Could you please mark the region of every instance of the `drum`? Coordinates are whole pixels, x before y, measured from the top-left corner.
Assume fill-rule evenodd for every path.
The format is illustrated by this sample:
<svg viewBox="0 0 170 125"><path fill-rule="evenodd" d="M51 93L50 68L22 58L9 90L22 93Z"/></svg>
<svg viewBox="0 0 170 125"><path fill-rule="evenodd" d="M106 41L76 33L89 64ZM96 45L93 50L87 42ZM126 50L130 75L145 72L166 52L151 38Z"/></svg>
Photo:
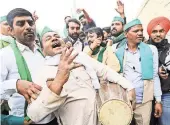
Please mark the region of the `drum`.
<svg viewBox="0 0 170 125"><path fill-rule="evenodd" d="M128 125L131 123L133 115L133 111L129 99L128 101L128 96L126 90L121 87L120 85L113 83L104 83L106 84L101 84L101 88L96 92L97 97L96 95L98 109L98 113L99 121L102 125Z"/></svg>

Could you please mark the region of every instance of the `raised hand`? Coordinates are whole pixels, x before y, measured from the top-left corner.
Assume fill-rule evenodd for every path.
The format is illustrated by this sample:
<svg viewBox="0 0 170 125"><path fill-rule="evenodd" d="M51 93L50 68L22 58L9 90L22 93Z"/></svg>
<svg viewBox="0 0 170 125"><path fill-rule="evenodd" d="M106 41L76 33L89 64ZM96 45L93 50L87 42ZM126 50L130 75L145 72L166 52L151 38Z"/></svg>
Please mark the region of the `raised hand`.
<svg viewBox="0 0 170 125"><path fill-rule="evenodd" d="M79 14L80 13L85 9L79 8L78 8L76 12Z"/></svg>
<svg viewBox="0 0 170 125"><path fill-rule="evenodd" d="M124 16L124 4L119 0L117 2L117 8L114 9L120 14L120 16Z"/></svg>
<svg viewBox="0 0 170 125"><path fill-rule="evenodd" d="M78 54L79 53L74 53L73 55L73 50L72 46L70 49L67 49L67 47L65 47L62 52L62 54L60 58L60 61L58 66L58 70L55 79L54 77L54 81L49 84L48 87L50 90L59 95L61 93L63 85L68 81L71 69L72 70L76 66L78 66L74 64L73 61L76 57Z"/></svg>
<svg viewBox="0 0 170 125"><path fill-rule="evenodd" d="M36 21L36 19L37 21L39 17L38 16L36 13L36 11L34 11L32 15L34 19L35 23Z"/></svg>
<svg viewBox="0 0 170 125"><path fill-rule="evenodd" d="M70 71L74 68L75 64L74 65L73 61L76 57L78 54L79 53L74 53L73 55L73 48L71 47L70 49L64 48L62 52L62 54L60 58L60 61L58 67L58 71L55 79L57 79L57 81L61 84L65 84L67 81L69 77L70 73Z"/></svg>

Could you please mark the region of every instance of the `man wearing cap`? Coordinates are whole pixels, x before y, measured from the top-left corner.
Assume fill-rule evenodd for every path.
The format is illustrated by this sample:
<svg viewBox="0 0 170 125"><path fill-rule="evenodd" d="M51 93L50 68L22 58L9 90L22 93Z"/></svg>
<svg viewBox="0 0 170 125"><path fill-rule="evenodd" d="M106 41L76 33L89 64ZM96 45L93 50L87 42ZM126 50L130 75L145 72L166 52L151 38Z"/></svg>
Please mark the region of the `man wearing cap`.
<svg viewBox="0 0 170 125"><path fill-rule="evenodd" d="M8 13L7 18L8 23L10 27L10 30L13 35L15 39L10 45L4 48L0 51L0 60L1 64L0 77L0 86L1 84L0 91L1 99L8 100L8 102L10 109L9 116L4 116L2 123L2 124L15 125L22 125L29 122L25 121L27 120L26 113L24 112L25 102L24 96L27 100L29 104L30 102L30 96L33 91L37 91L37 92L41 90L41 87L31 81L35 80L34 79L35 72L41 68L41 67L44 63L44 58L39 48L35 43L35 37L36 33L35 28L35 22L30 12L24 9L20 8L15 8ZM54 120L55 117L51 115L44 121L41 121L40 124L47 124L49 123L53 125L53 124L57 122ZM26 91L29 89L30 87L30 91ZM25 120L24 118L25 115Z"/></svg>
<svg viewBox="0 0 170 125"><path fill-rule="evenodd" d="M2 16L1 18L0 16L0 49L5 47L9 45L13 40L13 39L10 35L10 28L8 24L6 16Z"/></svg>
<svg viewBox="0 0 170 125"><path fill-rule="evenodd" d="M143 38L143 30L142 25L139 19L136 19L126 24L124 28L125 36L127 40L121 47L117 49L116 54L119 60L121 68L121 72L126 79L130 80L133 84L135 88L136 94L136 108L134 111L134 117L136 124L137 125L149 125L151 113L153 96L156 98L155 111L155 115L156 117L160 117L162 112L162 107L160 103L161 99L162 91L161 93L160 80L158 74L158 53L157 48L151 45L148 45L142 42Z"/></svg>
<svg viewBox="0 0 170 125"><path fill-rule="evenodd" d="M112 45L113 51L114 51L121 46L121 42L122 44L126 39L123 32L123 28L126 23L126 19L124 11L124 4L119 0L117 2L117 6L116 11L121 15L119 16L115 16L113 19L111 24L111 28L110 33L111 31L111 37L113 41L113 47Z"/></svg>
<svg viewBox="0 0 170 125"><path fill-rule="evenodd" d="M86 32L89 28L96 27L96 25L92 18L91 19L88 13L87 13L85 9L79 8L78 10L77 8L77 13L79 13L83 12L84 13L80 15L79 18L80 21L82 25L83 26L82 31Z"/></svg>
<svg viewBox="0 0 170 125"><path fill-rule="evenodd" d="M170 77L169 75L170 71L169 66L167 62L169 62L170 60L170 43L169 45L167 38L166 40L166 35L168 32L170 28L170 21L168 18L164 17L157 17L153 19L149 22L149 23L147 27L147 31L150 38L148 42L150 44L154 45L158 49L159 61L159 73L161 85L162 93L163 91L162 98L162 102L159 103L162 103L163 111L162 115L159 120L160 124L161 125L169 125L170 121L170 117L169 119L170 113ZM165 68L165 69L162 68L162 64Z"/></svg>

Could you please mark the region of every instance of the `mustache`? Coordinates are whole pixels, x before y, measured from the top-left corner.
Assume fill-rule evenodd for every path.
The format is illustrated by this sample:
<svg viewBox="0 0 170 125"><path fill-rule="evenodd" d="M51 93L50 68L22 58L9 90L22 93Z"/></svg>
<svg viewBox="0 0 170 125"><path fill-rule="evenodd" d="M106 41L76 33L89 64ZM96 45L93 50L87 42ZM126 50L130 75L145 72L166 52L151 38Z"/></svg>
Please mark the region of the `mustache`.
<svg viewBox="0 0 170 125"><path fill-rule="evenodd" d="M164 39L160 36L156 36L155 39L159 38L162 39Z"/></svg>
<svg viewBox="0 0 170 125"><path fill-rule="evenodd" d="M53 39L52 42L52 48L60 47L61 46L61 42L59 40L55 39Z"/></svg>
<svg viewBox="0 0 170 125"><path fill-rule="evenodd" d="M77 35L78 36L80 34L76 33L71 34L73 35Z"/></svg>
<svg viewBox="0 0 170 125"><path fill-rule="evenodd" d="M112 31L114 30L118 31L117 30L116 28L113 28Z"/></svg>

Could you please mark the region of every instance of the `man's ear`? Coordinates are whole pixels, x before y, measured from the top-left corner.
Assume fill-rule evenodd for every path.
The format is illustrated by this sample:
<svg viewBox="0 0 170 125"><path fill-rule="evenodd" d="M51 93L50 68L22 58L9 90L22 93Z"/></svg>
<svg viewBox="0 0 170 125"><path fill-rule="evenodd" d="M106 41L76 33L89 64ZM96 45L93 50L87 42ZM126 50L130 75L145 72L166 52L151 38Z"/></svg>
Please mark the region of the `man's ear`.
<svg viewBox="0 0 170 125"><path fill-rule="evenodd" d="M11 36L14 37L14 33L13 28L9 27L8 26L8 31Z"/></svg>

